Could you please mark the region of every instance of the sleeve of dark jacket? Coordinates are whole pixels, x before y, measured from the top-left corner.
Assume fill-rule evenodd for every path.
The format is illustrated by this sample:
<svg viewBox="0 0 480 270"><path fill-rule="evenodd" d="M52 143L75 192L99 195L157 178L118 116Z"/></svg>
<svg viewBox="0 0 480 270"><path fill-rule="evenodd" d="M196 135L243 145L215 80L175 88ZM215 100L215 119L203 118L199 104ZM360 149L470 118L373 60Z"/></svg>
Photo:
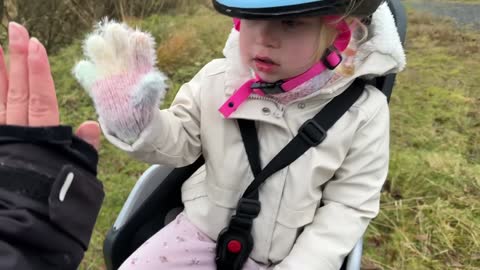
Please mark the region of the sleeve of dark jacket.
<svg viewBox="0 0 480 270"><path fill-rule="evenodd" d="M41 128L10 126L2 125L0 129L0 270L19 269L23 270L38 269L77 269L89 244L94 225L104 197L103 186L96 178L98 157L96 150L84 141L73 135L71 127L64 126Z"/></svg>

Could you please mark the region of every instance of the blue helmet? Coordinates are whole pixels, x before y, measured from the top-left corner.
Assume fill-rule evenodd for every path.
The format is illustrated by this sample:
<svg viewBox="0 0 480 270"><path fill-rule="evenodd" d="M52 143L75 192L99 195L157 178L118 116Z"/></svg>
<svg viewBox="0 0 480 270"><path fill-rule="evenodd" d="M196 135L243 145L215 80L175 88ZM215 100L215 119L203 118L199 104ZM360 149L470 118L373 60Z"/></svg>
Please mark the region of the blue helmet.
<svg viewBox="0 0 480 270"><path fill-rule="evenodd" d="M346 14L361 17L369 17L385 0L298 0L213 0L213 4L216 10L225 15L237 18L246 19L270 19L301 16L328 15L342 15Z"/></svg>

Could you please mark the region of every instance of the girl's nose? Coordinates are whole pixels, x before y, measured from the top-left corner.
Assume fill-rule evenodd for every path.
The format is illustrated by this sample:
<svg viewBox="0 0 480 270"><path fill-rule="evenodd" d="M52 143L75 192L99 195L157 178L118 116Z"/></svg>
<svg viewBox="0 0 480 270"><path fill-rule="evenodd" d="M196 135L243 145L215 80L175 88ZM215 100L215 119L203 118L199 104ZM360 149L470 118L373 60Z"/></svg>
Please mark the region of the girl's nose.
<svg viewBox="0 0 480 270"><path fill-rule="evenodd" d="M262 21L262 22L258 24L257 35L256 39L257 43L258 44L266 47L273 48L278 48L280 45L280 40L281 40L277 33L278 29L278 25L276 26L274 21Z"/></svg>

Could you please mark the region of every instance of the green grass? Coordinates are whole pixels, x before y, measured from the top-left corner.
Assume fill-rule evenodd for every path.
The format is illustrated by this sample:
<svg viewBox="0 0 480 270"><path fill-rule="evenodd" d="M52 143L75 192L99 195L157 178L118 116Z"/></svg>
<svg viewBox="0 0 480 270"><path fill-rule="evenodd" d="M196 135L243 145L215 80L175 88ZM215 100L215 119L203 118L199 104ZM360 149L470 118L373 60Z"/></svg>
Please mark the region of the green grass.
<svg viewBox="0 0 480 270"><path fill-rule="evenodd" d="M480 79L477 73L480 67L479 34L462 32L454 28L448 20L438 21L425 14L411 14L407 43L408 68L400 75L391 102L392 127L390 172L382 197L381 213L368 229L364 264L376 269L480 269L480 263L480 148Z"/></svg>
<svg viewBox="0 0 480 270"><path fill-rule="evenodd" d="M480 0L437 0L435 1L440 1L454 3L472 4L480 4Z"/></svg>
<svg viewBox="0 0 480 270"><path fill-rule="evenodd" d="M437 21L426 15L410 13L407 47L408 67L399 77L391 101L392 126L390 172L382 197L381 211L367 231L363 264L365 269L480 269L480 77L477 72L480 68L480 34L462 32L454 28L449 21ZM205 7L194 14L160 15L132 23L153 33L158 43L159 66L171 77L170 101L182 83L186 82L210 59L219 57L231 24L228 19L217 15ZM89 249L80 269L104 269L102 255L102 242L107 231L113 223L123 203L138 177L149 166L133 160L103 140L100 154L99 177L105 185L106 197ZM91 101L73 80L70 71L76 61L82 58L80 44L76 43L64 49L51 59L60 104L63 123L77 126L82 121L96 118Z"/></svg>

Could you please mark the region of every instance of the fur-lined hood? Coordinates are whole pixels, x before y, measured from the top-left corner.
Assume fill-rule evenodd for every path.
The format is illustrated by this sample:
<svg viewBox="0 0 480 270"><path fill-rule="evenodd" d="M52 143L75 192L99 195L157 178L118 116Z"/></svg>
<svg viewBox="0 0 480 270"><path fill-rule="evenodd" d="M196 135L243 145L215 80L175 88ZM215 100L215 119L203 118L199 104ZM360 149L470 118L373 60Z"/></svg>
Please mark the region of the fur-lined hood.
<svg viewBox="0 0 480 270"><path fill-rule="evenodd" d="M373 15L371 24L368 28L368 39L359 46L357 54L354 59L355 69L355 73L351 76L341 78L333 83L326 86L322 91L319 91L314 95L321 94L330 96L339 90L345 89L347 85L356 78L361 76L370 77L374 77L381 76L392 73L397 73L403 70L406 64L406 56L396 28L394 18L387 4L383 3ZM234 29L232 29L223 52L226 59L226 94L230 95L247 80L252 76L248 68L240 61L239 46L239 32Z"/></svg>

